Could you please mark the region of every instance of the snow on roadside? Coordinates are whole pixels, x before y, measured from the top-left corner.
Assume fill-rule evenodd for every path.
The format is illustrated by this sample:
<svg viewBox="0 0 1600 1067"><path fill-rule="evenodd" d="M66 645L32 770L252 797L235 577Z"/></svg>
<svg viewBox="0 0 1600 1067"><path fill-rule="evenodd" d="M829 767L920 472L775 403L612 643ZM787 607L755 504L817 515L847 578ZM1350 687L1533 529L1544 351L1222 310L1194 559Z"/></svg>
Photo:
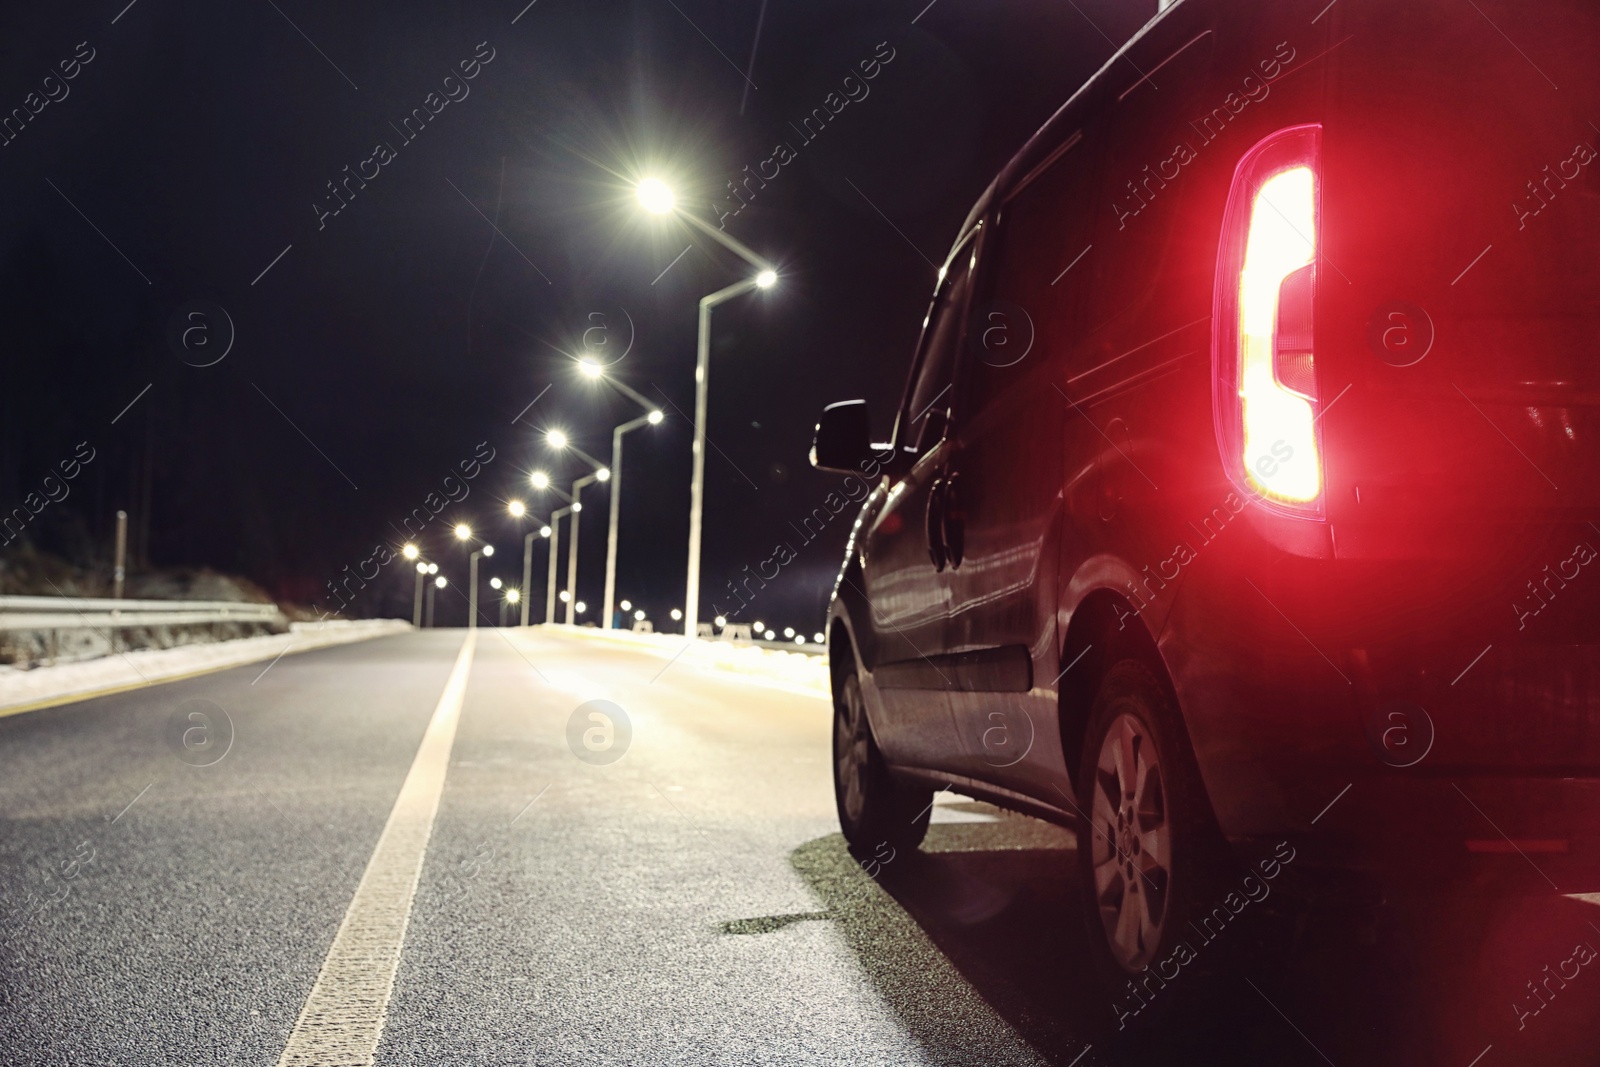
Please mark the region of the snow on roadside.
<svg viewBox="0 0 1600 1067"><path fill-rule="evenodd" d="M713 639L696 639L685 649L686 639L681 635L645 633L559 625L541 624L541 628L576 636L631 645L648 650L670 660L676 658L676 666L714 669L745 675L756 681L764 681L807 691L826 697L832 693L826 655L791 652L751 644Z"/></svg>
<svg viewBox="0 0 1600 1067"><path fill-rule="evenodd" d="M329 620L313 623L292 623L288 634L268 635L211 643L191 644L168 649L132 651L91 660L34 668L30 671L0 666L0 715L40 702L75 696L86 698L103 691L162 681L199 672L270 660L289 652L297 652L410 631L410 624L400 620Z"/></svg>

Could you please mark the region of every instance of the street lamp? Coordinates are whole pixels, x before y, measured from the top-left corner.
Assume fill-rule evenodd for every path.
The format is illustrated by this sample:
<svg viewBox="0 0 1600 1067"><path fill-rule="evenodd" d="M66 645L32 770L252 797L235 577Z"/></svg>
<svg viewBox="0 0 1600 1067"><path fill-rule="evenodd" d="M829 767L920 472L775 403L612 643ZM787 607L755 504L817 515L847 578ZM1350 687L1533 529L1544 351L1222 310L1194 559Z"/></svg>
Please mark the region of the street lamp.
<svg viewBox="0 0 1600 1067"><path fill-rule="evenodd" d="M454 535L458 540L465 541L470 540L472 536L472 530L469 524L463 523L459 523L454 528Z"/></svg>
<svg viewBox="0 0 1600 1067"><path fill-rule="evenodd" d="M513 500L508 503L508 512L511 517L519 519L525 516L526 512L526 506L521 500Z"/></svg>
<svg viewBox="0 0 1600 1067"><path fill-rule="evenodd" d="M699 302L693 456L691 491L685 634L696 636L698 618L704 484L705 435L709 378L711 310L720 304L754 289L770 289L779 278L775 268L729 234L691 213L676 209L676 199L671 189L659 179L647 176L635 186L640 205L653 214L674 216L721 244L755 268L757 274L703 297Z"/></svg>
<svg viewBox="0 0 1600 1067"><path fill-rule="evenodd" d="M570 533L568 556L567 588L571 594L566 614L566 623L570 625L574 624L574 610L575 604L579 538L579 521L582 506L579 497L583 488L591 484L608 481L611 475L607 468L601 467L594 472L575 480L572 485L572 495Z"/></svg>
<svg viewBox="0 0 1600 1067"><path fill-rule="evenodd" d="M419 561L416 565L416 572L414 596L413 624L414 628L421 628L422 616L424 578L429 572L427 563ZM407 548L415 547L408 544ZM414 558L412 555L406 558Z"/></svg>
<svg viewBox="0 0 1600 1067"><path fill-rule="evenodd" d="M573 506L569 505L552 512L548 528L550 532L550 547L548 569L545 620L546 624L555 622L555 615L557 568L560 534L560 518L572 512Z"/></svg>
<svg viewBox="0 0 1600 1067"><path fill-rule="evenodd" d="M646 414L614 428L612 438L613 444L611 465L609 469L610 488L606 570L602 628L612 630L619 531L621 478L623 453L623 435L644 425L658 425L664 420L664 414L646 398L622 382L605 374L605 368L589 356L580 361L580 368L586 376L598 380L603 378L620 391L646 409ZM629 610L626 601L622 610Z"/></svg>
<svg viewBox="0 0 1600 1067"><path fill-rule="evenodd" d="M563 431L553 430L546 434L546 442L557 450L573 452L595 468L593 472L574 481L570 496L566 496L570 503L571 521L569 535L567 589L571 595L566 600L567 605L565 619L566 625L574 625L574 617L579 539L579 519L582 506L580 500L581 490L588 485L611 480L612 472L596 459L577 447Z"/></svg>
<svg viewBox="0 0 1600 1067"><path fill-rule="evenodd" d="M485 544L481 549L473 551L469 557L469 629L477 629L478 560L482 557L492 557L494 553L493 545Z"/></svg>
<svg viewBox="0 0 1600 1067"><path fill-rule="evenodd" d="M528 532L524 537L523 575L520 590L511 590L520 594L511 603L521 603L521 627L529 626L529 616L531 597L531 581L533 546L536 537L551 538L552 526L547 523L541 525L538 530Z"/></svg>
<svg viewBox="0 0 1600 1067"><path fill-rule="evenodd" d="M434 616L435 594L436 590L444 588L447 584L447 579L439 574L427 588L427 615L426 622L427 628L434 628ZM430 564L430 573L436 568L436 564Z"/></svg>

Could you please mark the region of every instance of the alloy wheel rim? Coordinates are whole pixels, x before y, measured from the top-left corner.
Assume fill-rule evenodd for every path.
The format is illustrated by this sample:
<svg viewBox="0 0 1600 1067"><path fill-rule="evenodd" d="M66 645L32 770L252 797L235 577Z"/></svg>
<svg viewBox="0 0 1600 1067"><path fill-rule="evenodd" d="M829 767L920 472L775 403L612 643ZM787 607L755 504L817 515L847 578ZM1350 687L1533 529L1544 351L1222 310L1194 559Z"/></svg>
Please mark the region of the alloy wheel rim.
<svg viewBox="0 0 1600 1067"><path fill-rule="evenodd" d="M839 702L838 717L835 733L835 766L842 807L847 818L851 823L860 822L864 808L868 745L865 716L858 682L852 677L846 683Z"/></svg>
<svg viewBox="0 0 1600 1067"><path fill-rule="evenodd" d="M1097 760L1091 803L1093 890L1109 949L1123 970L1133 973L1151 964L1159 948L1167 921L1170 895L1171 836L1162 771L1153 738L1143 722L1126 712L1113 721L1103 740Z"/></svg>

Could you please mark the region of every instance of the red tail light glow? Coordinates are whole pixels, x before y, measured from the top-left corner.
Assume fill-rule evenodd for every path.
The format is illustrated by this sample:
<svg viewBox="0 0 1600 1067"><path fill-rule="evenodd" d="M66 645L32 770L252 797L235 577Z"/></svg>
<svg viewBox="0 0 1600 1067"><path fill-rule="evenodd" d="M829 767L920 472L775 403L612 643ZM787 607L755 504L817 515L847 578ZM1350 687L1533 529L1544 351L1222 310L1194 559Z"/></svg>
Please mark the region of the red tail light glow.
<svg viewBox="0 0 1600 1067"><path fill-rule="evenodd" d="M1312 315L1320 219L1320 126L1309 125L1280 130L1253 147L1239 163L1225 212L1216 283L1213 320L1214 407L1219 446L1227 473L1241 490L1270 507L1306 517L1323 516L1323 471L1316 419L1318 395Z"/></svg>

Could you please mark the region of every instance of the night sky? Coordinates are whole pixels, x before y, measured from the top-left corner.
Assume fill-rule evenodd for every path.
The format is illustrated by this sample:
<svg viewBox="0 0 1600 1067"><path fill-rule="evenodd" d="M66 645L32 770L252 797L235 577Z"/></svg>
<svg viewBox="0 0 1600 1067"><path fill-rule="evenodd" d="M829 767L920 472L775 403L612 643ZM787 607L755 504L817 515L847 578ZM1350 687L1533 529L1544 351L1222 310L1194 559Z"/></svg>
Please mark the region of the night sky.
<svg viewBox="0 0 1600 1067"><path fill-rule="evenodd" d="M820 504L837 479L806 466L811 429L824 403L865 396L886 435L938 264L972 202L1002 162L1155 10L1155 1L821 3L685 0L325 4L293 0L110 0L87 4L13 5L0 16L0 116L14 115L0 136L0 300L5 301L0 401L0 514L54 495L26 527L29 543L81 565L106 564L117 508L130 511L136 563L208 567L252 578L283 601L336 608L326 588L401 538L401 522L433 494L467 496L441 510L419 540L455 584L465 579L465 556L448 527L467 520L500 551L483 576L519 577L521 529L504 508L515 497L541 517L558 502L529 488L527 472L542 466L564 486L586 469L541 444L541 430L563 428L586 453L608 460L612 426L642 413L635 402L574 372L585 342L617 360L611 372L664 408L666 423L628 435L618 589L662 623L682 598L687 533L696 300L748 273L735 257L681 224L642 213L631 183L649 174L672 182L683 204L780 265L781 284L721 306L714 318L702 615L726 584L787 540L799 554L752 607L769 625L817 628L852 515L807 545L790 526ZM586 490L579 599L600 604L605 550L605 490ZM409 614L413 572L399 560L355 596L345 615ZM440 624L465 623L463 600L449 589L439 600ZM734 215L727 182L767 174ZM535 620L543 609L543 548L535 554ZM460 464L493 453L466 482Z"/></svg>

